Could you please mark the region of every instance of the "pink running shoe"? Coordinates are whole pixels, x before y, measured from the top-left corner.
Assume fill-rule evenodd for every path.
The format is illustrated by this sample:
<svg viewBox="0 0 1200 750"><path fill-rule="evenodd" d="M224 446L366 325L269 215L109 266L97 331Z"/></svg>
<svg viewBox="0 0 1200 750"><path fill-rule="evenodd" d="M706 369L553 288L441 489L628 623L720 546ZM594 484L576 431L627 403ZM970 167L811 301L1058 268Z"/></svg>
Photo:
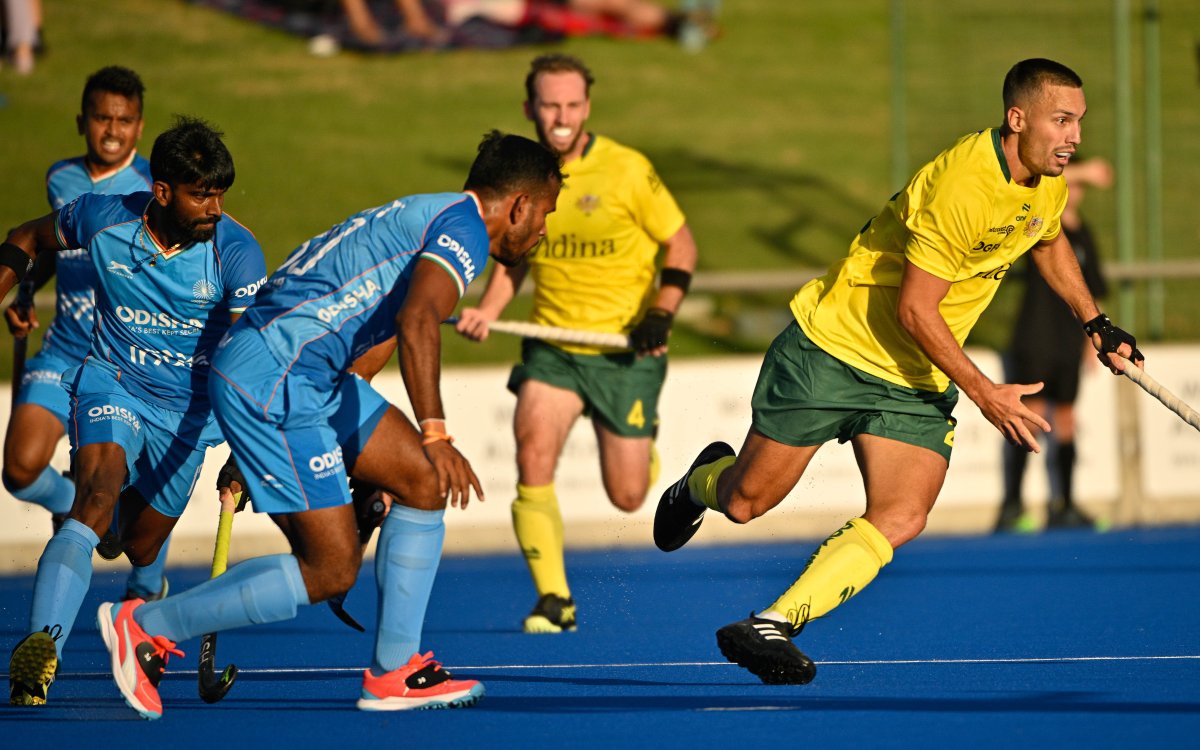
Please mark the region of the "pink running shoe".
<svg viewBox="0 0 1200 750"><path fill-rule="evenodd" d="M169 653L181 657L185 654L176 648L176 644L161 636L149 636L133 619L134 610L145 602L141 598L117 603L103 603L97 611L97 623L104 642L110 654L113 678L126 703L145 719L159 719L164 711L157 687L165 670Z"/></svg>
<svg viewBox="0 0 1200 750"><path fill-rule="evenodd" d="M482 698L485 692L482 684L473 680L454 680L449 672L442 668L441 664L433 659L433 653L429 652L423 655L415 653L405 665L380 677L373 676L369 669L365 671L361 698L356 702L359 710L384 711L459 708L472 706Z"/></svg>

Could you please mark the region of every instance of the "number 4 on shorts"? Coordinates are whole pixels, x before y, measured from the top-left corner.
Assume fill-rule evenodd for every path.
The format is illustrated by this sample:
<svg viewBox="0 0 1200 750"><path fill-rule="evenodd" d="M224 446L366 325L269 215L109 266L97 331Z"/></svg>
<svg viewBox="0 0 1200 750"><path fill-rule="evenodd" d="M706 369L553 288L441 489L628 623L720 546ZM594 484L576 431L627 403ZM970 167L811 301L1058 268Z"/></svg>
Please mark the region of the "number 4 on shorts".
<svg viewBox="0 0 1200 750"><path fill-rule="evenodd" d="M627 415L626 420L627 424L641 429L645 427L645 419L642 399L637 399Z"/></svg>

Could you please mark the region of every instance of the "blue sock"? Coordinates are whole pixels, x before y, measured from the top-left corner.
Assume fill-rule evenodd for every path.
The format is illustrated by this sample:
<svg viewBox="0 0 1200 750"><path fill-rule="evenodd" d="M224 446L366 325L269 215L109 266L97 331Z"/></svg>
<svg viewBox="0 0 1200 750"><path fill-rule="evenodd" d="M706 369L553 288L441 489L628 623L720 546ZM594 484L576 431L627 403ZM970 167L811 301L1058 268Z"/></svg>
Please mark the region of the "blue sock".
<svg viewBox="0 0 1200 750"><path fill-rule="evenodd" d="M372 671L377 677L404 665L412 654L418 651L426 609L440 560L445 531L443 519L444 511L424 511L397 504L392 505L381 530L375 558L379 613Z"/></svg>
<svg viewBox="0 0 1200 750"><path fill-rule="evenodd" d="M142 605L135 611L135 621L150 635L162 635L177 643L208 633L217 632L250 625L281 621L295 617L298 606L310 604L297 559L288 553L254 558L235 565L219 576L184 592Z"/></svg>
<svg viewBox="0 0 1200 750"><path fill-rule="evenodd" d="M30 617L30 632L38 632L47 626L60 625L63 636L55 641L60 657L92 579L92 553L100 538L88 527L73 519L68 519L47 544L39 562L35 580Z"/></svg>
<svg viewBox="0 0 1200 750"><path fill-rule="evenodd" d="M32 484L22 488L14 488L6 476L3 479L3 485L15 498L42 506L54 514L64 514L71 510L75 495L75 487L72 481L53 468L47 466Z"/></svg>
<svg viewBox="0 0 1200 750"><path fill-rule="evenodd" d="M170 541L169 536L160 549L156 560L148 565L140 567L134 565L127 579L127 592L139 598L158 597L162 592L164 577L164 573Z"/></svg>

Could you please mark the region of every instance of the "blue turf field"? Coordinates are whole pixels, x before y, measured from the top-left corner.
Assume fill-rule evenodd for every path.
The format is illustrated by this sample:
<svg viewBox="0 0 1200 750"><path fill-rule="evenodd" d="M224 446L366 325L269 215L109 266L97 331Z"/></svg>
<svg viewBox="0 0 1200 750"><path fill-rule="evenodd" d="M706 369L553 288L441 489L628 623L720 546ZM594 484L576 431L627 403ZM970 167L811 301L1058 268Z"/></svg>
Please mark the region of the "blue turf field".
<svg viewBox="0 0 1200 750"><path fill-rule="evenodd" d="M798 642L819 664L817 679L808 686L763 686L750 674L723 662L712 637L716 628L770 602L802 566L812 544L687 549L668 555L652 550L575 553L567 557L582 624L578 634L525 636L518 626L534 598L519 556L460 558L444 561L429 612L425 642L456 674L483 679L489 694L475 709L410 714L364 714L353 709L371 640L344 627L322 607L308 608L293 622L226 633L221 638L217 662L236 661L243 673L224 703L208 707L195 696L197 642L182 644L188 657L174 661L162 686L167 713L159 722L143 722L123 704L104 669L106 656L92 620L97 602L120 593L120 576L98 575L46 709L0 709L4 747L107 746L197 748L326 746L338 742L482 748L732 747L739 743L810 747L1013 747L1196 747L1200 742L1200 528L1099 533L1061 532L1032 537L928 538L909 544L866 592L808 628ZM23 636L31 579L0 578L0 632L5 650ZM369 565L346 604L369 628L375 604ZM206 575L202 570L175 570L173 587L192 585Z"/></svg>

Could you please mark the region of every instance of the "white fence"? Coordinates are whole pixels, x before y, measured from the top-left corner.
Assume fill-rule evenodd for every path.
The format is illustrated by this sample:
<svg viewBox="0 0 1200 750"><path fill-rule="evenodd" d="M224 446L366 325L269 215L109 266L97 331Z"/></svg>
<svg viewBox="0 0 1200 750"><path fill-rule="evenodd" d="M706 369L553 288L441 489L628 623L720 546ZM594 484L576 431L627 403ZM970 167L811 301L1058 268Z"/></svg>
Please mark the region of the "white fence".
<svg viewBox="0 0 1200 750"><path fill-rule="evenodd" d="M1127 510L1132 521L1147 523L1200 522L1200 435L1124 378L1113 377L1096 364L1085 369L1078 409L1076 494L1082 506L1108 518L1121 511L1121 500L1135 500ZM723 439L738 448L749 424L749 402L760 360L759 356L674 361L661 404L662 423L658 444L664 470L642 510L626 515L609 506L600 483L595 443L589 424L580 422L567 444L556 482L570 547L648 545L654 507L660 494L709 440ZM508 513L516 479L511 423L514 399L505 388L508 367L448 368L443 374L443 392L451 431L483 482L487 501L448 511L447 551L458 553L516 550ZM746 526L737 526L711 513L695 543L759 540L810 540L824 536L847 518L862 511L863 491L849 446L830 444L821 450L795 492L777 511ZM1002 492L1000 460L1002 439L966 397L960 400L955 450L947 481L926 533L977 533L990 531ZM215 476L227 453L224 448L211 451L195 497L177 527L171 553L172 563L198 563L210 558L216 525ZM32 571L51 528L46 512L0 493L0 571ZM1200 346L1156 346L1147 350L1150 371L1162 384L1190 403L1200 403ZM284 549L282 538L265 516L243 512L235 520L233 559ZM1048 483L1041 462L1035 457L1026 478L1026 498L1035 511L1045 504ZM382 374L375 384L395 403L407 403L398 374ZM990 376L999 377L999 359L993 352L973 350L968 353ZM1118 440L1119 410L1130 407L1136 426L1125 428L1127 440ZM7 423L9 397L0 393L0 419ZM67 465L65 441L54 465Z"/></svg>

